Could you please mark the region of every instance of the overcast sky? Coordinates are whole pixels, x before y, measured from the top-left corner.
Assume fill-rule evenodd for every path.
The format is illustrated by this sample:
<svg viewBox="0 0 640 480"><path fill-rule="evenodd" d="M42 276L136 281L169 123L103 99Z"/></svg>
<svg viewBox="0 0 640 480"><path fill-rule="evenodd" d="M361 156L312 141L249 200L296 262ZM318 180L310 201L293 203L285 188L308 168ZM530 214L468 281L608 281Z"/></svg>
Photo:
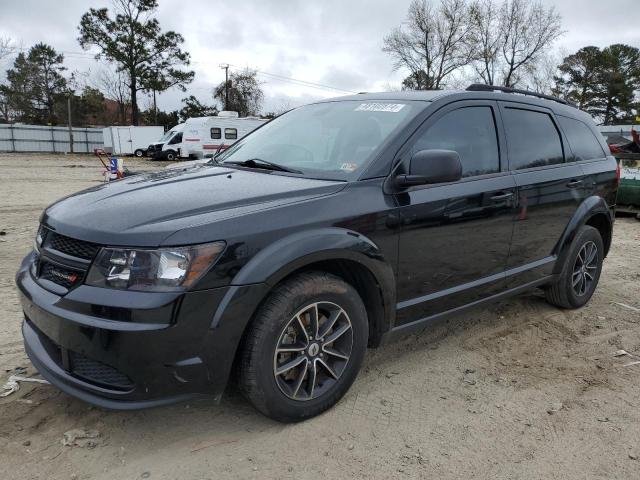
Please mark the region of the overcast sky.
<svg viewBox="0 0 640 480"><path fill-rule="evenodd" d="M348 92L384 90L388 85L398 85L404 75L393 71L391 59L381 51L383 36L404 20L410 0L328 0L316 1L238 0L231 2L208 0L159 0L160 5L157 16L163 29L173 29L185 37L184 49L190 53L196 75L186 94L174 89L162 94L159 99L159 107L166 110L179 108L181 97L191 94L211 104L211 88L225 78L218 64L229 63L234 69L249 66L263 72L260 76L265 94L264 111L296 106L318 98L340 95ZM110 6L109 0L0 0L0 36L9 36L25 49L42 40L65 54L65 65L71 70L92 71L94 76L102 69L89 55L73 53L82 51L77 41L80 16L90 7ZM636 0L543 0L545 4L555 6L562 16L566 33L556 45L556 51L571 53L585 45L605 46L614 43L624 43L640 47L640 30L637 19L640 14L640 2ZM271 75L287 77L329 86L337 89L306 86ZM0 68L3 73L11 62L4 61ZM150 101L144 98L139 102L141 107L146 107Z"/></svg>

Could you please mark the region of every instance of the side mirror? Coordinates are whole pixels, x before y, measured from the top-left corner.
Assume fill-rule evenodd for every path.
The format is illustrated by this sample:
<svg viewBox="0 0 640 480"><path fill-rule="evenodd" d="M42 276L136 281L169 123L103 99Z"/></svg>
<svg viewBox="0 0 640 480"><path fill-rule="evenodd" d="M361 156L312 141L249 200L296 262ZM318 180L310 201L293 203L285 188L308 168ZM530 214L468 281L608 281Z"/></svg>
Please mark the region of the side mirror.
<svg viewBox="0 0 640 480"><path fill-rule="evenodd" d="M411 157L408 174L399 175L396 179L396 185L402 188L419 185L452 182L462 179L462 167L460 158L457 152L449 150L420 150Z"/></svg>

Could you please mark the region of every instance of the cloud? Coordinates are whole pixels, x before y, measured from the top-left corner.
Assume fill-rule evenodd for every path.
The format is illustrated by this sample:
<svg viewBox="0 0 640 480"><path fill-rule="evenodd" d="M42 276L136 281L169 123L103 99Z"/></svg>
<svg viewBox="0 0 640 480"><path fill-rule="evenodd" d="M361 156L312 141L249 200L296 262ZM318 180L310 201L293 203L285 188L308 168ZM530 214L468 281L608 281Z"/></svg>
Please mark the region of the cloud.
<svg viewBox="0 0 640 480"><path fill-rule="evenodd" d="M319 3L300 0L246 0L239 2L200 0L159 0L160 5L157 16L162 27L180 32L185 38L184 49L190 52L197 78L184 93L174 89L159 95L159 106L164 109L179 109L181 98L193 94L201 100L211 103L213 87L224 79L224 71L219 68L219 63L228 63L237 68L248 66L258 69L265 93L265 111L275 110L289 101L292 105L338 95L339 91L321 87L306 85L280 77L289 77L352 91L372 91L400 83L404 74L393 70L390 58L381 51L383 36L405 19L409 0L384 1L358 0L325 0ZM11 36L26 48L43 40L62 52L82 52L77 42L79 19L90 6L85 0L67 0L60 2L25 0L18 2L3 0L0 36ZM612 3L599 0L581 0L577 8L575 0L542 0L547 5L554 5L561 14L566 32L556 49L571 52L588 44L603 46L620 41L640 47L640 31L632 20L626 20L637 12L637 0L616 0L614 9ZM89 56L66 53L65 63L70 70L98 70L96 64ZM91 3L94 8L111 7L109 0L95 0Z"/></svg>

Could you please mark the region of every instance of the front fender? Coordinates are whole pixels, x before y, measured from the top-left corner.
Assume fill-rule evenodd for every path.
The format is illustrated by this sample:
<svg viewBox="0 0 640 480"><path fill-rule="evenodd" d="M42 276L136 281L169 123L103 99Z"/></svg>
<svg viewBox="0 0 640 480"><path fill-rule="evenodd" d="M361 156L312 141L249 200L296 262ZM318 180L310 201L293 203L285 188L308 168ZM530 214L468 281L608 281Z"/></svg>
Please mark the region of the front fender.
<svg viewBox="0 0 640 480"><path fill-rule="evenodd" d="M369 268L377 279L384 285L386 279L393 282L393 273L376 244L366 237L356 232L341 228L324 228L315 230L300 232L279 240L256 254L236 275L232 281L232 285L239 285L264 282L274 285L293 271L305 265L318 261L333 259L347 259L356 261Z"/></svg>
<svg viewBox="0 0 640 480"><path fill-rule="evenodd" d="M252 298L252 306L244 305L244 312L251 310L251 315L271 289L279 282L295 271L313 263L329 260L350 260L358 263L367 269L375 278L382 296L384 311L384 325L378 326L384 330L392 325L395 301L395 277L392 267L374 242L359 233L344 228L323 228L293 234L277 241L260 251L236 274L231 283L231 287L223 299L212 320L211 327L215 329L227 318L226 311L237 302L239 293L243 291L245 285L264 285L262 298ZM248 322L251 316L241 319L235 317L234 322Z"/></svg>
<svg viewBox="0 0 640 480"><path fill-rule="evenodd" d="M610 227L613 225L613 213L603 198L598 196L592 196L587 198L579 205L564 231L554 250L557 260L555 264L554 273L560 273L570 246L578 230L589 221L589 219L598 214L604 214L608 218Z"/></svg>

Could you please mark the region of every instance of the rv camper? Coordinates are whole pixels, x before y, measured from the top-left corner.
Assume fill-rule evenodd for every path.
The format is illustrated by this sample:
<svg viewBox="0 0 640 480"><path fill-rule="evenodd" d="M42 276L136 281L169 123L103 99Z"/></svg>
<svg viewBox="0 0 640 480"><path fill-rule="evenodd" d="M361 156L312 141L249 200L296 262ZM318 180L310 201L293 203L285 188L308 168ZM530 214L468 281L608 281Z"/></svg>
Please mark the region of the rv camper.
<svg viewBox="0 0 640 480"><path fill-rule="evenodd" d="M217 151L226 149L232 144L266 122L268 120L252 117L238 118L237 112L222 111L218 116L194 118L188 119L185 123L183 135L183 148L180 155L181 158L200 159L213 156Z"/></svg>

